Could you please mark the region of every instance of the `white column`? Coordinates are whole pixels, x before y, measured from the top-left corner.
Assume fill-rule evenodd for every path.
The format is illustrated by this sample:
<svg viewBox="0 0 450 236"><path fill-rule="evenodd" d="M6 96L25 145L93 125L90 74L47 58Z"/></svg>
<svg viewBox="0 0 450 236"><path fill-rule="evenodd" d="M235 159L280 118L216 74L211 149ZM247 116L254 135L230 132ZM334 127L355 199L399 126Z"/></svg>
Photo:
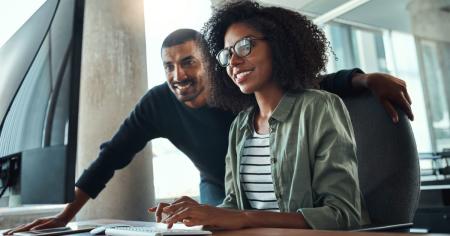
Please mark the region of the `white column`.
<svg viewBox="0 0 450 236"><path fill-rule="evenodd" d="M77 166L77 177L81 174L99 154L99 145L112 137L120 125L147 90L145 35L144 24L143 0L86 0L85 14L80 99ZM77 220L108 218L132 220L149 220L150 216L145 210L154 204L154 196L151 149L146 148L136 156L130 165L117 172L107 186L95 200L91 200L77 216Z"/></svg>
<svg viewBox="0 0 450 236"><path fill-rule="evenodd" d="M415 0L411 0L408 4L407 8L410 14L411 21L412 33L416 36L422 37L428 39L436 40L446 42L450 42L450 0L435 0L431 1Z"/></svg>

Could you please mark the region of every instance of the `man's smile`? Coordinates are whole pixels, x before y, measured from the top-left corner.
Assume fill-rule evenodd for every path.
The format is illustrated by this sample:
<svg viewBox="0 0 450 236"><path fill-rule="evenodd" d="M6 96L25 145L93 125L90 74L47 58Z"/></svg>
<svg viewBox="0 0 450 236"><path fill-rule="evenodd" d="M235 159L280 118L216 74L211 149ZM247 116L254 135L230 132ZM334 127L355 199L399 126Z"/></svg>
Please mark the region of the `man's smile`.
<svg viewBox="0 0 450 236"><path fill-rule="evenodd" d="M177 93L182 94L187 93L189 89L193 88L195 84L195 81L192 79L188 79L178 82L173 82L172 85L173 88Z"/></svg>

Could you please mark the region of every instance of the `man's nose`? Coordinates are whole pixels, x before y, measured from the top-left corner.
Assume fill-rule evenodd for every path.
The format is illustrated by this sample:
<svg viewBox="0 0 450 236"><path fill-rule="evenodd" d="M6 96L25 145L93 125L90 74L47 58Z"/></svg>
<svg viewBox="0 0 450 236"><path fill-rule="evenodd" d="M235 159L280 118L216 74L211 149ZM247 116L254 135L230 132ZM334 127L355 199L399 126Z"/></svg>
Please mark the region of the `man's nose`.
<svg viewBox="0 0 450 236"><path fill-rule="evenodd" d="M179 82L184 80L188 77L187 76L184 69L179 67L176 67L174 71L174 80L175 82Z"/></svg>

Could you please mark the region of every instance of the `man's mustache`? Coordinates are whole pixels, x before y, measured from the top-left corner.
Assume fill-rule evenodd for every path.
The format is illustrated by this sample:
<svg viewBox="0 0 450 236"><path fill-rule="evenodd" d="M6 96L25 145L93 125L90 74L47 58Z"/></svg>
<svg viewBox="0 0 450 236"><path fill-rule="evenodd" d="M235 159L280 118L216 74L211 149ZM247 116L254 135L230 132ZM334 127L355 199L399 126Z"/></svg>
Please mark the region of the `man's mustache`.
<svg viewBox="0 0 450 236"><path fill-rule="evenodd" d="M186 78L188 79L185 79L181 81L176 82L172 82L170 83L174 86L179 85L181 86L189 84L194 84L195 82L195 80L191 78Z"/></svg>

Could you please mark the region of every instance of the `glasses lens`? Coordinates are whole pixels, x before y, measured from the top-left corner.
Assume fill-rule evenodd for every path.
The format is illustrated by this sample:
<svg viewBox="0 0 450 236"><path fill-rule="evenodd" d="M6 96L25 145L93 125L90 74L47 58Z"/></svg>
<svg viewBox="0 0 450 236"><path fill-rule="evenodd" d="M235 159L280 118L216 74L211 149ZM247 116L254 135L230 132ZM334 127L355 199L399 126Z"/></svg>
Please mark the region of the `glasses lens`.
<svg viewBox="0 0 450 236"><path fill-rule="evenodd" d="M249 55L251 51L251 40L247 38L245 38L235 43L234 49L236 53L239 57L244 57Z"/></svg>
<svg viewBox="0 0 450 236"><path fill-rule="evenodd" d="M222 49L217 55L217 59L218 61L221 66L227 66L229 62L230 56L230 54L229 49Z"/></svg>

